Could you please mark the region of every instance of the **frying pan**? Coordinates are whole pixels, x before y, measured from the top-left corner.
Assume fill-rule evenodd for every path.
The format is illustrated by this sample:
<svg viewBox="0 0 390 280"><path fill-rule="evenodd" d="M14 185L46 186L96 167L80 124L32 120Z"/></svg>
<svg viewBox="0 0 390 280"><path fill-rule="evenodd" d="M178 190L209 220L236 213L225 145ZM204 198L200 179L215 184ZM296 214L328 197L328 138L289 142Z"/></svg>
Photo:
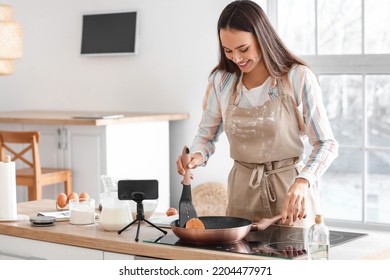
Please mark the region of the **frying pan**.
<svg viewBox="0 0 390 280"><path fill-rule="evenodd" d="M215 243L236 242L241 240L252 230L260 231L264 230L281 219L281 214L271 218L264 218L259 221L254 223L248 219L236 217L222 216L202 216L198 218L205 224L205 229L189 228L180 227L178 219L172 222L171 223L171 228L175 235L181 240L186 242L203 243Z"/></svg>

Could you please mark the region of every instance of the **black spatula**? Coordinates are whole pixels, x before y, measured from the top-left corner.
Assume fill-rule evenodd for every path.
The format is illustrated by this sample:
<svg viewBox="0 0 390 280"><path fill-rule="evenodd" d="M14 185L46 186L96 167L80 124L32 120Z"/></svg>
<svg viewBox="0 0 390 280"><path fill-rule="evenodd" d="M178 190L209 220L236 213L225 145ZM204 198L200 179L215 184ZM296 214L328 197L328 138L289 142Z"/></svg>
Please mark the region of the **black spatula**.
<svg viewBox="0 0 390 280"><path fill-rule="evenodd" d="M190 160L189 154L189 150L185 145L182 152L182 163L185 170L185 174L182 183L183 187L181 196L179 204L179 226L184 227L188 220L198 217L195 209L192 203L191 180L191 175L190 171L187 167Z"/></svg>

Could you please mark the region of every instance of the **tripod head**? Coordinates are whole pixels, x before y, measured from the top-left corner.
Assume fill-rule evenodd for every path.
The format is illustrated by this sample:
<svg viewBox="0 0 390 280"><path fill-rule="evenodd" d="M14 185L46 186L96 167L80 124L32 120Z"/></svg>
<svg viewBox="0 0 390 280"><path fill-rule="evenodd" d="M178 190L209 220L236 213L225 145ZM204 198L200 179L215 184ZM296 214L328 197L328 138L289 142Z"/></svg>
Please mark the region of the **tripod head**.
<svg viewBox="0 0 390 280"><path fill-rule="evenodd" d="M136 191L135 192L131 192L130 195L131 199L136 202L139 202L144 200L145 198L146 197L144 192L140 192Z"/></svg>

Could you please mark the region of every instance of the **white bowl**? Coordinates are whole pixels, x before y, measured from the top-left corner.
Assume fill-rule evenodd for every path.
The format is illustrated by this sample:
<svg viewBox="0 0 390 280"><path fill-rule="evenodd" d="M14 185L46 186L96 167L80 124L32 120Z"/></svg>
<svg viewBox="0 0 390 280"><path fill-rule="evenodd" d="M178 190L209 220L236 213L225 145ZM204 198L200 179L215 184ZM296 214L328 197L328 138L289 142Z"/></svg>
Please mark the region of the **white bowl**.
<svg viewBox="0 0 390 280"><path fill-rule="evenodd" d="M144 212L144 218L147 220L149 220L154 213L157 207L158 201L159 200L145 200L141 203L143 204ZM133 220L137 219L136 218L137 212L137 203L133 201L129 201L131 214L132 214Z"/></svg>

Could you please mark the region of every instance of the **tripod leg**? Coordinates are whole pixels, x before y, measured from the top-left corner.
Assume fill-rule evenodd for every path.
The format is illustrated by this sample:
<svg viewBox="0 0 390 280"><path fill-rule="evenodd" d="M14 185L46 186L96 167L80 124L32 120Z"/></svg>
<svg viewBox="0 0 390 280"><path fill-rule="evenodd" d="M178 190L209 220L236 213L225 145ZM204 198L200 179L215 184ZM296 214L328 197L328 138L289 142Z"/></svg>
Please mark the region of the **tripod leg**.
<svg viewBox="0 0 390 280"><path fill-rule="evenodd" d="M168 232L164 230L154 224L149 221L145 219L143 220L148 223L150 225L162 232L166 235L167 233Z"/></svg>
<svg viewBox="0 0 390 280"><path fill-rule="evenodd" d="M120 234L125 230L128 228L137 221L139 220L135 220L133 221L126 226L122 229L118 231L118 234Z"/></svg>
<svg viewBox="0 0 390 280"><path fill-rule="evenodd" d="M136 236L135 241L138 242L139 238L138 239L139 235L140 229L141 220L138 220L138 224Z"/></svg>

